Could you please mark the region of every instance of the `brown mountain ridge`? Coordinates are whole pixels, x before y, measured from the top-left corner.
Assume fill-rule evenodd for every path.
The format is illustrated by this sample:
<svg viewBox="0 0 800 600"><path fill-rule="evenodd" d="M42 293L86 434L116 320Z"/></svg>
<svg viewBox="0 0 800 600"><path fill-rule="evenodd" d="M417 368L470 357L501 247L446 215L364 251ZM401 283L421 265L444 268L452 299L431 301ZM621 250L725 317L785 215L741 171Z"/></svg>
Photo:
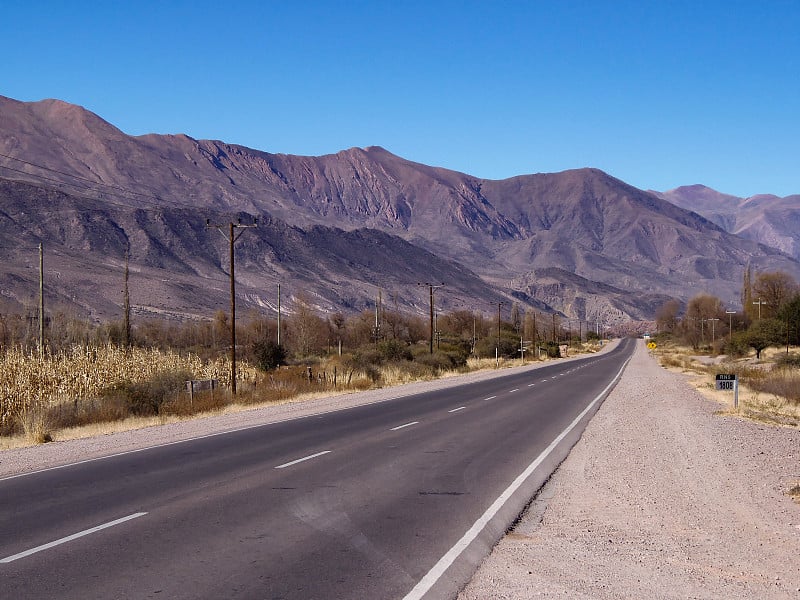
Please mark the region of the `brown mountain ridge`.
<svg viewBox="0 0 800 600"><path fill-rule="evenodd" d="M183 135L128 136L89 111L55 100L27 103L0 97L0 201L3 259L0 275L4 296L24 305L35 290L30 256L12 250L44 241L61 273L61 301L78 305L99 316L118 311L120 262L128 243L140 284L139 309L207 316L214 307L225 308L226 246L218 234L205 228L205 220L260 219L260 226L237 242L237 277L242 302L260 310L271 310L278 281L311 297L320 310L359 310L368 306L381 288L403 308L424 312L427 297L418 282L446 283L436 300L444 307L488 310L503 298L587 320L648 319L665 298L687 299L698 292L711 292L732 303L737 299L743 270L748 261L757 269L782 269L800 277L800 265L781 251L732 234L707 219L594 169L519 176L497 182L405 160L380 147L356 148L320 157L273 154L215 141L193 139Z"/></svg>

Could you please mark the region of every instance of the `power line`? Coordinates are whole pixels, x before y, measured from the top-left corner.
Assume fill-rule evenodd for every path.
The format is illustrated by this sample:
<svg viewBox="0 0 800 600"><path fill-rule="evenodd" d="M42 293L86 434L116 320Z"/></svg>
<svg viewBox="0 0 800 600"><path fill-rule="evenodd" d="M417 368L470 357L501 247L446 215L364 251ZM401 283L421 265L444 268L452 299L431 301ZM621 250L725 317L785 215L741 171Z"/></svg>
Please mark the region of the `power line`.
<svg viewBox="0 0 800 600"><path fill-rule="evenodd" d="M94 186L102 186L117 190L126 193L152 198L157 198L151 194L147 194L130 190L114 184L100 182L77 175L48 167L2 153L0 153L0 156L12 160L37 168L69 177L92 184ZM30 173L2 165L1 166L5 168L29 175ZM69 185L77 185L71 184L57 180L48 179L48 180L55 181Z"/></svg>
<svg viewBox="0 0 800 600"><path fill-rule="evenodd" d="M40 175L36 175L0 164L0 168L11 170L31 177L51 181L60 185L82 188L91 191L90 187L49 178ZM119 188L127 193L149 199L151 200L150 204L156 208L165 208L164 199L159 197L129 190L124 190L124 188ZM73 192L68 192L61 190L54 190L76 199L87 200L97 202L99 198L77 194ZM140 208L109 199L101 199L105 205L117 206L121 208ZM178 204L174 205L185 210L189 208ZM5 179L8 181L21 182L17 179ZM27 183L35 186L35 182L22 182ZM106 185L104 184L95 184L98 185ZM52 213L56 211L48 211Z"/></svg>

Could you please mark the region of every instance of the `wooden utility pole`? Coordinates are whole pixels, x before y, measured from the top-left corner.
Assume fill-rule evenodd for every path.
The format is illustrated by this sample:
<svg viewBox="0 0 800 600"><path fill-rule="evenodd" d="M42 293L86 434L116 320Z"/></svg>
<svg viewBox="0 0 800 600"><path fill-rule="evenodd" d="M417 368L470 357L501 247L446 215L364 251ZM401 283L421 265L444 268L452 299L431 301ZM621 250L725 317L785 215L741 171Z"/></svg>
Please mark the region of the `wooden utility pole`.
<svg viewBox="0 0 800 600"><path fill-rule="evenodd" d="M500 301L498 304L497 332L496 357L496 368L499 368L499 350L501 330L501 308L504 302Z"/></svg>
<svg viewBox="0 0 800 600"><path fill-rule="evenodd" d="M230 386L232 395L236 395L236 352L235 289L235 274L234 243L245 231L235 234L234 230L238 228L253 228L257 226L257 221L255 218L252 225L242 225L240 218L236 223L230 222L227 226L229 230L227 236L224 232L224 225L212 225L208 219L206 223L207 228L217 228L229 243L230 298L230 326L231 348L230 352L231 366Z"/></svg>
<svg viewBox="0 0 800 600"><path fill-rule="evenodd" d="M131 309L130 305L129 284L129 249L126 249L124 275L124 344L126 348L130 347L131 341L131 328L130 315Z"/></svg>
<svg viewBox="0 0 800 600"><path fill-rule="evenodd" d="M279 282L278 286L277 307L277 346L281 347L281 285Z"/></svg>
<svg viewBox="0 0 800 600"><path fill-rule="evenodd" d="M430 337L429 350L432 355L434 351L434 340L435 326L434 321L435 317L434 312L434 290L441 287L444 287L444 284L435 285L430 283L418 283L419 286L425 285L429 287L430 301Z"/></svg>
<svg viewBox="0 0 800 600"><path fill-rule="evenodd" d="M44 312L44 278L43 255L43 245L41 242L39 245L39 351L40 357L44 357L44 321L45 317Z"/></svg>

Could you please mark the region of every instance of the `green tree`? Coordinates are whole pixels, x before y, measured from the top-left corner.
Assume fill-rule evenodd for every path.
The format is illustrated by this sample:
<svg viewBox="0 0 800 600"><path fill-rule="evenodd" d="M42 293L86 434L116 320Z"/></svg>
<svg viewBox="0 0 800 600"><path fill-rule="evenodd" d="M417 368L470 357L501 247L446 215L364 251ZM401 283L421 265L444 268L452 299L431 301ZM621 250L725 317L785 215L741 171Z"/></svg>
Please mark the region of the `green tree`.
<svg viewBox="0 0 800 600"><path fill-rule="evenodd" d="M800 292L784 305L778 315L783 324L787 342L796 345L800 345Z"/></svg>
<svg viewBox="0 0 800 600"><path fill-rule="evenodd" d="M756 358L760 360L760 355L763 350L771 346L780 344L782 335L782 324L779 320L762 318L753 323L747 332L746 337L747 344L756 351Z"/></svg>

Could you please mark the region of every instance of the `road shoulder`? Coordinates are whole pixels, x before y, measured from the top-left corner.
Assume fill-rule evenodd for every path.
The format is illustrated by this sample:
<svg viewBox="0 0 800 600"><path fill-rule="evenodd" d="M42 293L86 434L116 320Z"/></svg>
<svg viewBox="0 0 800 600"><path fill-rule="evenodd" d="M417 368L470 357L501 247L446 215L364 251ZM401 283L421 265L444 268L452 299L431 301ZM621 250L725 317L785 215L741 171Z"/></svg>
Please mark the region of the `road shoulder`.
<svg viewBox="0 0 800 600"><path fill-rule="evenodd" d="M681 376L659 368L641 343L625 373L564 463L560 466L519 524L497 545L460 596L460 600L496 598L659 598L718 597L798 598L800 591L800 508L785 492L800 479L800 430L772 427L716 414L723 407L700 396Z"/></svg>

